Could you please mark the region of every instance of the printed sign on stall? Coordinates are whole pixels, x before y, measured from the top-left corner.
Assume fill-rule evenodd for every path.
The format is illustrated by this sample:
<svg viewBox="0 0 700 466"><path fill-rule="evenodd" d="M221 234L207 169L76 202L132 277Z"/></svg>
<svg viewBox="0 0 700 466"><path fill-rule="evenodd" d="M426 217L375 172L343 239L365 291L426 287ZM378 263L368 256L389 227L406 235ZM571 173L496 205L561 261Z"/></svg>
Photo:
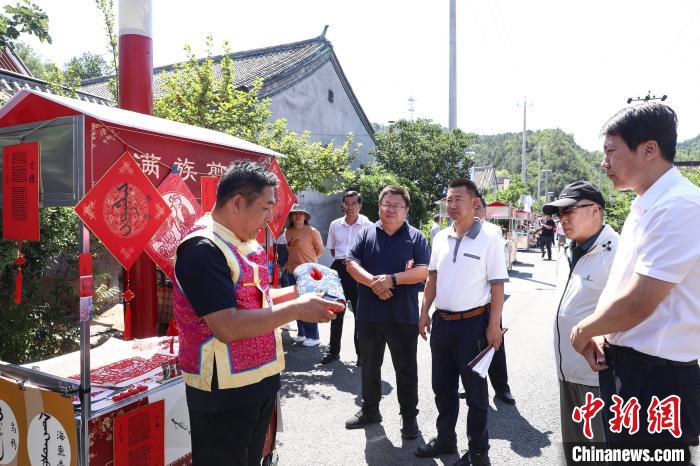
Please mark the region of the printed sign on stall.
<svg viewBox="0 0 700 466"><path fill-rule="evenodd" d="M8 146L3 147L2 191L3 227L3 240L29 240L36 241L40 240L39 217L39 185L40 177L39 142L28 143Z"/></svg>

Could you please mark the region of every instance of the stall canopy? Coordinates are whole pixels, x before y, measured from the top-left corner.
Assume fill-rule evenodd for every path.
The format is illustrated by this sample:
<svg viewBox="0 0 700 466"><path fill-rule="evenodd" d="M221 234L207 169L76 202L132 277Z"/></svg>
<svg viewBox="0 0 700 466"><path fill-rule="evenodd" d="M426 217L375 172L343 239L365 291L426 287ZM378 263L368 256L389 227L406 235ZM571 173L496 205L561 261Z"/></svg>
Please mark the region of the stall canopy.
<svg viewBox="0 0 700 466"><path fill-rule="evenodd" d="M74 206L127 149L131 152L142 170L155 186L159 185L175 166L196 198L200 197L200 178L204 176L220 176L231 162L238 159L251 159L264 163L281 176L276 157L282 154L224 133L159 118L152 116L32 90L21 90L0 109L0 146L38 141L41 149L41 201L44 206ZM293 195L283 180L283 189L279 191L276 217L285 218L294 201Z"/></svg>
<svg viewBox="0 0 700 466"><path fill-rule="evenodd" d="M512 207L506 204L498 202L494 202L487 205L486 210L486 217L493 219L507 219L512 218Z"/></svg>

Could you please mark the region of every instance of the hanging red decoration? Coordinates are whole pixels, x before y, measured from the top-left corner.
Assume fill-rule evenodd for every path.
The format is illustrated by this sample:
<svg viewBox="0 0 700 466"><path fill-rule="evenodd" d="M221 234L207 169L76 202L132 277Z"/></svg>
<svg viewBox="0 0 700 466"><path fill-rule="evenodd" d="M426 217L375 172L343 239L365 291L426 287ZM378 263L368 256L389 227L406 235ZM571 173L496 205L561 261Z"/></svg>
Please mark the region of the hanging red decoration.
<svg viewBox="0 0 700 466"><path fill-rule="evenodd" d="M98 237L109 251L121 264L126 270L130 269L151 238L168 216L169 206L165 203L156 189L127 150L100 179L75 207L76 213L90 230Z"/></svg>
<svg viewBox="0 0 700 466"><path fill-rule="evenodd" d="M201 190L201 207L204 212L211 212L215 204L216 198L216 193L220 176L200 176Z"/></svg>
<svg viewBox="0 0 700 466"><path fill-rule="evenodd" d="M21 296L23 276L22 273L22 266L26 263L26 259L24 257L21 252L21 241L18 241L18 255L16 260L17 270L16 283L15 292L15 296L14 300L15 304L21 304Z"/></svg>
<svg viewBox="0 0 700 466"><path fill-rule="evenodd" d="M3 219L3 240L36 241L40 240L39 217L39 187L40 171L39 142L34 142L3 147L2 199Z"/></svg>
<svg viewBox="0 0 700 466"><path fill-rule="evenodd" d="M274 237L278 237L282 232L289 212L296 201L296 198L285 178L279 165L276 159L271 162L269 169L279 178L279 184L276 190L276 203L273 209L273 217L269 224L272 233Z"/></svg>
<svg viewBox="0 0 700 466"><path fill-rule="evenodd" d="M169 207L169 215L146 246L146 251L149 256L163 271L170 279L174 281L174 262L176 249L182 239L203 213L198 202L178 172L173 172L165 178L158 188L161 197Z"/></svg>

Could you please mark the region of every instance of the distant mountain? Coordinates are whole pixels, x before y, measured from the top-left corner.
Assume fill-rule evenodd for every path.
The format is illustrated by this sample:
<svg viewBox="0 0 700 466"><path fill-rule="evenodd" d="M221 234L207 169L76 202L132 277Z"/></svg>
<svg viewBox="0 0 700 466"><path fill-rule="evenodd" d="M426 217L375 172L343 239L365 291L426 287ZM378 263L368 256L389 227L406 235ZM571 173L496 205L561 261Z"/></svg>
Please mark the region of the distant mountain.
<svg viewBox="0 0 700 466"><path fill-rule="evenodd" d="M598 169L602 156L601 152L590 152L577 145L573 136L559 129L548 129L527 133L527 154L526 177L531 193L537 194L537 182L538 156L541 152L540 168L552 170L548 177L548 191L558 194L565 185L577 180L586 179L598 185L600 169ZM506 170L513 176L520 176L521 168L522 133L506 133L494 135L478 135L472 147L475 151L475 166L492 165L498 170ZM541 192L544 196L545 186L545 174L541 178ZM601 183L609 183L605 177L600 178Z"/></svg>
<svg viewBox="0 0 700 466"><path fill-rule="evenodd" d="M675 160L680 161L700 161L700 135L699 135L691 139L681 142L677 144L677 151Z"/></svg>

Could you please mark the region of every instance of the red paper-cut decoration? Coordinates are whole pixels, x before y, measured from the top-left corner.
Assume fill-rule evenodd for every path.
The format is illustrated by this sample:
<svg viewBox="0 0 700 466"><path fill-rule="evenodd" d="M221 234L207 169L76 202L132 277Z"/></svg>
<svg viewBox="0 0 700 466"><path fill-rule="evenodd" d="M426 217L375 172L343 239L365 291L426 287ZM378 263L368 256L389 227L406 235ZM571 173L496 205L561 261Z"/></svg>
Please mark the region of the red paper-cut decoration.
<svg viewBox="0 0 700 466"><path fill-rule="evenodd" d="M168 216L169 207L163 200L158 192L127 150L112 166L75 207L76 213L86 225L100 240L125 269L130 269L151 238Z"/></svg>
<svg viewBox="0 0 700 466"><path fill-rule="evenodd" d="M198 219L204 214L194 196L178 173L170 173L157 189L161 197L169 206L169 215L152 238L146 247L146 251L149 256L163 271L170 279L174 281L174 260L176 250L181 240Z"/></svg>
<svg viewBox="0 0 700 466"><path fill-rule="evenodd" d="M22 255L21 250L21 241L18 241L18 255L16 259L17 271L16 281L15 296L14 300L15 304L21 304L21 296L22 286L23 280L22 267L26 262L26 258Z"/></svg>
<svg viewBox="0 0 700 466"><path fill-rule="evenodd" d="M136 464L163 465L165 452L164 441L164 400L160 400L138 408L116 417L114 421L114 466L126 466ZM142 389L138 386L133 389L132 394L138 394Z"/></svg>
<svg viewBox="0 0 700 466"><path fill-rule="evenodd" d="M269 224L274 237L278 237L282 232L289 212L296 201L296 198L285 178L279 165L276 159L271 162L269 169L279 178L279 184L276 190L276 203L273 209L273 217Z"/></svg>
<svg viewBox="0 0 700 466"><path fill-rule="evenodd" d="M215 204L216 198L216 192L218 184L220 177L216 176L200 176L201 190L201 207L204 212L211 212Z"/></svg>
<svg viewBox="0 0 700 466"><path fill-rule="evenodd" d="M3 217L3 240L37 241L40 239L39 218L39 181L40 173L39 142L28 143L8 146L3 147L2 201Z"/></svg>

